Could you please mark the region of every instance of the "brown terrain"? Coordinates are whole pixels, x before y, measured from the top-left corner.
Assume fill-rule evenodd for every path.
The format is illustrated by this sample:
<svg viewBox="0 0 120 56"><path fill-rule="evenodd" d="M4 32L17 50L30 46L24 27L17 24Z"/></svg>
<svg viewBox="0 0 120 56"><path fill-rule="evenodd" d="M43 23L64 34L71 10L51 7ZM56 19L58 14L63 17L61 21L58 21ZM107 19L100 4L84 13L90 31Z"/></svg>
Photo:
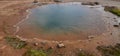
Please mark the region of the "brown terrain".
<svg viewBox="0 0 120 56"><path fill-rule="evenodd" d="M106 32L99 36L94 36L94 38L85 40L79 40L71 41L67 40L65 41L61 41L59 42L63 42L66 47L66 48L61 49L57 49L56 46L56 44L60 41L51 41L45 40L34 38L26 39L28 38L17 37L25 41L29 43L27 44L35 48L38 47L42 47L47 48L52 46L53 48L54 49L55 49L57 53L55 53L51 56L57 56L57 54L61 53L65 53L65 56L75 56L75 53L71 53L76 51L74 50L78 50L81 49L86 51L90 53L92 53L97 56L101 56L101 55L96 49L97 46L102 45L115 45L116 43L120 43L120 33L118 28L113 27L113 25L114 19L112 18L116 18L118 17L114 15L108 12L106 12L108 13L104 15L104 21L108 23L107 25L108 29L107 32ZM12 26L16 24L23 19L26 18L27 13L26 10L37 6L32 4L30 4L34 1L32 0L0 0L0 56L22 56L22 55L26 50L25 48L21 49L15 49L8 45L5 41L4 37L8 35L15 35L14 33L16 28ZM114 0L116 1L112 0L62 0L65 2L98 2L103 6L115 6L120 7L120 0ZM42 42L47 42L47 45L45 46L41 45L37 46L32 46L33 43L39 43ZM48 0L38 0L41 2L51 2L51 0L50 1Z"/></svg>

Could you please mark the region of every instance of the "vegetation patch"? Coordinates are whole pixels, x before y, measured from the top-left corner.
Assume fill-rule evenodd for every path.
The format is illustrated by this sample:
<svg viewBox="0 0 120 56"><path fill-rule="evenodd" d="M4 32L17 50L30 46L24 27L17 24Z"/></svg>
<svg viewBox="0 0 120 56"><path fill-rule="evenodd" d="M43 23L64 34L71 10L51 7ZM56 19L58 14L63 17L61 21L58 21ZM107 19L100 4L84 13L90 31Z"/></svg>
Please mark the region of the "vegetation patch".
<svg viewBox="0 0 120 56"><path fill-rule="evenodd" d="M17 49L20 49L26 46L28 44L26 42L14 37L8 36L6 37L5 38L6 42L11 46Z"/></svg>
<svg viewBox="0 0 120 56"><path fill-rule="evenodd" d="M78 56L95 56L92 54L90 54L84 51L79 51L77 55Z"/></svg>
<svg viewBox="0 0 120 56"><path fill-rule="evenodd" d="M120 9L116 7L112 7L106 6L105 9L105 11L108 11L120 17Z"/></svg>
<svg viewBox="0 0 120 56"><path fill-rule="evenodd" d="M28 50L22 55L25 56L51 56L52 52L53 54L53 49L51 47L47 49L39 48L34 48L36 49L32 48L28 48Z"/></svg>
<svg viewBox="0 0 120 56"><path fill-rule="evenodd" d="M23 56L47 56L46 52L42 50L31 49L26 52L25 53Z"/></svg>
<svg viewBox="0 0 120 56"><path fill-rule="evenodd" d="M102 53L102 56L120 56L120 44L117 44L114 46L109 45L111 46L98 46L97 49L98 50Z"/></svg>

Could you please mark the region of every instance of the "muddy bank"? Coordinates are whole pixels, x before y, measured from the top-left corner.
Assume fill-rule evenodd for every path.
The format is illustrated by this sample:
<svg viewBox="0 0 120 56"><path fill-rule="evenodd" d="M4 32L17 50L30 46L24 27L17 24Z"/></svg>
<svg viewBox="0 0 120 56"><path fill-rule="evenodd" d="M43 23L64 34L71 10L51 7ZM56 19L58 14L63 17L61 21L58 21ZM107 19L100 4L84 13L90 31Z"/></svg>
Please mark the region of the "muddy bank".
<svg viewBox="0 0 120 56"><path fill-rule="evenodd" d="M9 34L12 34L14 30L15 31L14 29L16 28L13 28L13 26L15 24L22 20L22 19L26 18L27 12L26 11L28 8L32 8L33 6L30 2L24 2L22 3L22 2L15 2L16 3L10 4L8 6L6 6L0 9L0 11L1 13L0 13L0 32L4 32L4 31L7 31ZM7 3L7 2L6 2ZM13 28L13 29L12 28ZM11 32L12 31L12 32Z"/></svg>

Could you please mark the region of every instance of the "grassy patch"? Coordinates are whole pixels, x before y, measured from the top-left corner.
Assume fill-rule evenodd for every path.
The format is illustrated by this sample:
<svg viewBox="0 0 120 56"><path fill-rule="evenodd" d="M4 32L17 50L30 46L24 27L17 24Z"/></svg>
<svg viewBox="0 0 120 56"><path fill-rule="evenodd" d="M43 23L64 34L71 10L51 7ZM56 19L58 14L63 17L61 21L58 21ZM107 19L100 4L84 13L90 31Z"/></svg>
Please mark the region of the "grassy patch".
<svg viewBox="0 0 120 56"><path fill-rule="evenodd" d="M105 7L105 10L110 12L120 17L120 9L115 7Z"/></svg>
<svg viewBox="0 0 120 56"><path fill-rule="evenodd" d="M83 51L79 51L77 55L78 56L95 56L92 54L90 54Z"/></svg>
<svg viewBox="0 0 120 56"><path fill-rule="evenodd" d="M102 56L120 56L120 44L116 44L115 46L98 46L97 49L98 50L102 53Z"/></svg>
<svg viewBox="0 0 120 56"><path fill-rule="evenodd" d="M46 49L40 48L35 49L37 48L28 48L27 51L22 55L25 56L51 56L52 52L53 54L53 49L51 48Z"/></svg>
<svg viewBox="0 0 120 56"><path fill-rule="evenodd" d="M47 55L43 50L39 50L31 49L27 51L23 56L47 56Z"/></svg>
<svg viewBox="0 0 120 56"><path fill-rule="evenodd" d="M114 9L110 10L110 12L118 16L120 16L120 9Z"/></svg>
<svg viewBox="0 0 120 56"><path fill-rule="evenodd" d="M27 43L26 42L14 37L8 36L6 37L5 38L6 42L11 46L17 49L20 49L26 46Z"/></svg>

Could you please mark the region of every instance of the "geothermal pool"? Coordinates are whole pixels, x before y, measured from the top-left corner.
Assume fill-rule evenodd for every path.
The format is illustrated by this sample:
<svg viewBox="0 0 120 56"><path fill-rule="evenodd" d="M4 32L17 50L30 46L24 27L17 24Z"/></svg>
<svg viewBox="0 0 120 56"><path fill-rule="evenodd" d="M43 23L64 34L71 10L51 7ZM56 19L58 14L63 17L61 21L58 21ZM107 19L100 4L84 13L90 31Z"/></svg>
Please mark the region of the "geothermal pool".
<svg viewBox="0 0 120 56"><path fill-rule="evenodd" d="M19 24L20 29L18 33L20 35L24 37L32 38L36 37L41 39L52 40L72 40L87 39L87 36L94 35L99 35L106 31L106 26L104 20L102 19L103 17L103 12L98 9L94 8L90 8L89 6L81 5L81 3L77 3L73 2L75 3L66 3L52 4L40 6L36 8L34 8L30 10L29 9L30 15L27 17L29 18L23 21L23 22Z"/></svg>

